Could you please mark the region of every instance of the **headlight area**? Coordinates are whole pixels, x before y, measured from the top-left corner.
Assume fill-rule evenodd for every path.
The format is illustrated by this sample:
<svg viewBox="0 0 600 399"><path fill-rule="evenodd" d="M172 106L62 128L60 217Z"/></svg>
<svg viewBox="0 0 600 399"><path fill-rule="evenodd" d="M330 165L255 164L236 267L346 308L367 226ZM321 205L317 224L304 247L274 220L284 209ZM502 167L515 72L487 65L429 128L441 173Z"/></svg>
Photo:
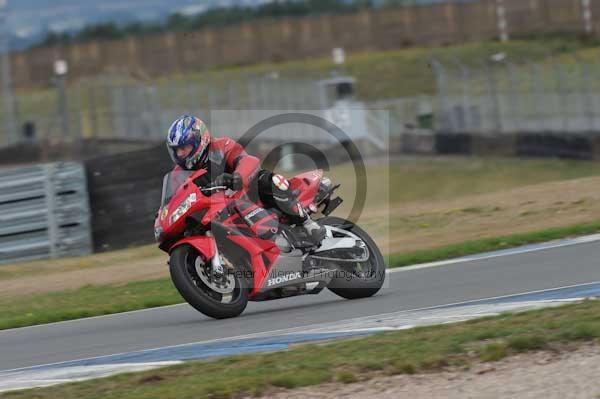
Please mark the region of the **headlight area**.
<svg viewBox="0 0 600 399"><path fill-rule="evenodd" d="M170 224L174 224L178 220L186 213L197 200L196 193L192 193L178 206L172 214L169 220Z"/></svg>

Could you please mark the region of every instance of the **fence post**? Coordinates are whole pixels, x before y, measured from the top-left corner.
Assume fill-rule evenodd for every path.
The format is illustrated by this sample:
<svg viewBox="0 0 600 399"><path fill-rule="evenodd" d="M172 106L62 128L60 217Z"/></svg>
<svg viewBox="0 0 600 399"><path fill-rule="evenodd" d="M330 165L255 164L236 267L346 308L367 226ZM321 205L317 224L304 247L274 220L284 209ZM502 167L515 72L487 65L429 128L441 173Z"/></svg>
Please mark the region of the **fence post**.
<svg viewBox="0 0 600 399"><path fill-rule="evenodd" d="M562 133L568 132L569 128L568 97L568 88L565 86L564 71L562 66L556 62L554 62L554 67L556 79L558 95L561 120Z"/></svg>
<svg viewBox="0 0 600 399"><path fill-rule="evenodd" d="M76 134L76 138L78 142L82 141L84 137L83 126L82 120L84 107L83 99L84 97L83 90L79 82L74 88L75 93L76 97L75 112L76 112L75 119L76 120L75 125L76 130L77 128Z"/></svg>
<svg viewBox="0 0 600 399"><path fill-rule="evenodd" d="M582 10L582 18L584 26L584 32L588 35L592 33L593 29L592 18L591 4L591 0L581 0Z"/></svg>
<svg viewBox="0 0 600 399"><path fill-rule="evenodd" d="M489 96L491 100L492 106L492 116L494 127L494 133L502 133L503 127L501 117L501 113L500 104L498 96L497 84L496 79L496 75L494 69L489 60L485 62L484 69L486 73L486 81L488 88Z"/></svg>
<svg viewBox="0 0 600 399"><path fill-rule="evenodd" d="M58 114L60 118L62 131L61 134L64 138L70 138L71 135L69 127L70 127L68 111L67 94L66 83L66 79L64 75L56 75L56 81L58 93Z"/></svg>
<svg viewBox="0 0 600 399"><path fill-rule="evenodd" d="M462 102L462 113L464 117L464 126L465 130L469 130L473 129L473 118L471 114L471 101L472 97L471 84L470 70L463 64L457 59L453 60L461 72L461 80Z"/></svg>
<svg viewBox="0 0 600 399"><path fill-rule="evenodd" d="M496 0L496 7L497 21L500 38L501 42L506 42L510 40L508 29L508 25L506 15L506 8L503 0Z"/></svg>
<svg viewBox="0 0 600 399"><path fill-rule="evenodd" d="M582 61L579 57L575 56L576 61L581 72L580 77L580 88L583 101L584 111L583 109L584 116L588 123L588 131L592 133L595 129L595 122L593 93L591 89L593 82L589 63Z"/></svg>
<svg viewBox="0 0 600 399"><path fill-rule="evenodd" d="M88 88L88 103L91 120L91 128L92 138L96 139L99 135L98 128L98 116L97 112L96 93L95 89L93 84L90 84Z"/></svg>
<svg viewBox="0 0 600 399"><path fill-rule="evenodd" d="M52 177L55 168L55 164L47 164L43 166L45 176L44 181L44 186L46 207L47 211L48 234L50 258L57 258L58 252L57 244L58 236L58 226L56 218L56 213L55 209L56 207Z"/></svg>
<svg viewBox="0 0 600 399"><path fill-rule="evenodd" d="M2 93L4 106L3 110L4 114L3 116L5 132L6 144L11 144L11 135L15 143L18 141L18 129L16 100L12 82L11 57L9 42L9 34L6 22L7 17L6 6L6 1L0 1L0 46L1 68Z"/></svg>
<svg viewBox="0 0 600 399"><path fill-rule="evenodd" d="M431 59L431 64L435 72L437 85L437 97L439 118L436 118L436 130L447 130L453 132L454 130L454 125L452 115L449 111L448 96L447 78L444 66L438 61L435 59ZM438 122L438 120L441 126L437 126Z"/></svg>
<svg viewBox="0 0 600 399"><path fill-rule="evenodd" d="M541 75L540 66L529 61L528 62L531 68L531 77L532 85L531 98L533 102L534 110L533 120L537 121L538 127L536 128L543 131L545 126L544 122L544 118L542 110L539 99L542 94L542 86L539 79Z"/></svg>
<svg viewBox="0 0 600 399"><path fill-rule="evenodd" d="M520 119L520 112L521 108L519 90L518 73L511 62L506 62L507 71L509 76L510 91L509 92L513 94L509 99L510 104L511 108L511 113L513 118L513 126L516 132L520 131L521 126Z"/></svg>

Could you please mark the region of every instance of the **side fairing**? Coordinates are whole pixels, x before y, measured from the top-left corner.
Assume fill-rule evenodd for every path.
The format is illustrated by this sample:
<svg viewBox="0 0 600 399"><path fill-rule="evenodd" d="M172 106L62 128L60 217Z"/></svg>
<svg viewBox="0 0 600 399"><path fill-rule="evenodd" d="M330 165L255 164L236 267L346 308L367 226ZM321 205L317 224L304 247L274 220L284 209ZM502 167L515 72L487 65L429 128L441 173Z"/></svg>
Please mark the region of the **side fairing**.
<svg viewBox="0 0 600 399"><path fill-rule="evenodd" d="M323 175L323 173L321 169L304 173L303 173L291 179L290 180L292 190L299 190L298 199L303 206L308 206L313 202L318 191L320 182Z"/></svg>

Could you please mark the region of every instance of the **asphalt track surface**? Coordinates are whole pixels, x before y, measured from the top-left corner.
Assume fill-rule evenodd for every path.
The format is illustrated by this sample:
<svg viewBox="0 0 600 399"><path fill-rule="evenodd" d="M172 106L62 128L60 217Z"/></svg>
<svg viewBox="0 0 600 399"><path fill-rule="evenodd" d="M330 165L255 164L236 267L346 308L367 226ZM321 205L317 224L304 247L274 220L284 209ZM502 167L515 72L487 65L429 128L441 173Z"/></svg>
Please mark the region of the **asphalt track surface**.
<svg viewBox="0 0 600 399"><path fill-rule="evenodd" d="M0 371L38 365L195 342L271 331L420 308L600 281L600 241L526 252L508 253L484 259L446 264L435 267L412 268L388 274L386 287L373 298L349 301L338 297L326 290L315 296L305 296L261 303L251 303L241 317L225 320L209 319L185 304L134 312L11 330L0 331Z"/></svg>

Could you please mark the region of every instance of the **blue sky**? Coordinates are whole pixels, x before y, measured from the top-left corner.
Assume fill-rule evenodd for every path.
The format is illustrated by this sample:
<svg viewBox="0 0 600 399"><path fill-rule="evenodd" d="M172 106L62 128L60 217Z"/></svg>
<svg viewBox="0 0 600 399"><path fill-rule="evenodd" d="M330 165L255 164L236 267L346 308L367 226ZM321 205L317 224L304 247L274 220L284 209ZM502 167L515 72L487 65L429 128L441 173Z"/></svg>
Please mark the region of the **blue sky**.
<svg viewBox="0 0 600 399"><path fill-rule="evenodd" d="M59 31L80 29L87 24L109 21L124 22L139 20L158 20L176 12L191 13L200 12L209 7L216 6L227 6L233 3L251 5L263 2L266 0L8 0L8 27L13 36L12 43L14 47L21 47L31 41L45 35L48 30Z"/></svg>

